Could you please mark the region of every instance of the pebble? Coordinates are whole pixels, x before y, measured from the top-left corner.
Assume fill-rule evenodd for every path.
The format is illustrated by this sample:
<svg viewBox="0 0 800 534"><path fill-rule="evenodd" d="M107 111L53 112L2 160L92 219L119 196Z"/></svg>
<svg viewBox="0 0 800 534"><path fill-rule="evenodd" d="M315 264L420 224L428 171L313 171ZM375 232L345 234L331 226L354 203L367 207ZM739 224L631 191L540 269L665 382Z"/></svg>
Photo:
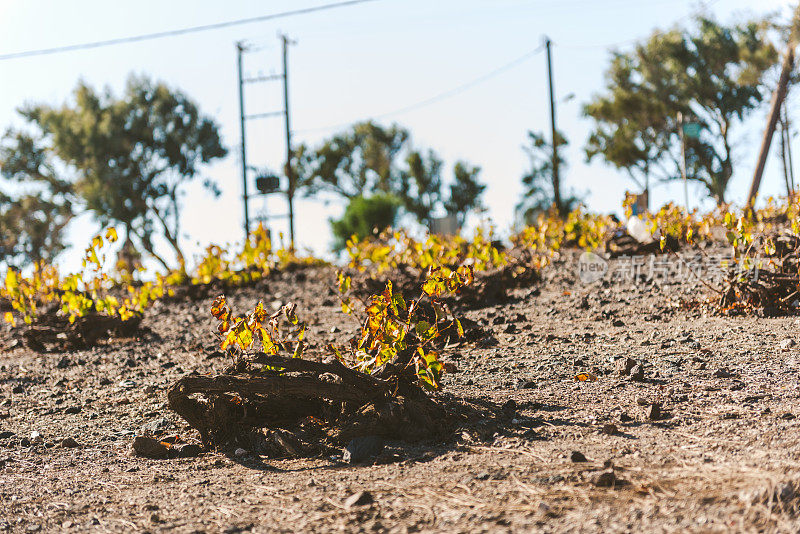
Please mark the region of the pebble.
<svg viewBox="0 0 800 534"><path fill-rule="evenodd" d="M374 499L369 491L358 491L350 496L344 501L344 505L345 509L349 510L355 506L361 506L370 504L374 502Z"/></svg>
<svg viewBox="0 0 800 534"><path fill-rule="evenodd" d="M593 482L595 486L600 487L612 487L616 486L619 482L613 470L609 470L601 473L594 478Z"/></svg>
<svg viewBox="0 0 800 534"><path fill-rule="evenodd" d="M572 451L570 455L570 460L575 463L578 463L587 462L587 459L584 454L578 451Z"/></svg>
<svg viewBox="0 0 800 534"><path fill-rule="evenodd" d="M611 435L615 435L619 433L618 429L616 425L612 423L607 423L602 426L601 431L604 434Z"/></svg>
<svg viewBox="0 0 800 534"><path fill-rule="evenodd" d="M144 436L138 436L134 439L133 448L137 455L149 458L157 459L166 458L168 454L169 450L166 445L152 438Z"/></svg>
<svg viewBox="0 0 800 534"><path fill-rule="evenodd" d="M241 457L247 454L247 452L245 449L241 448L237 448L234 452L234 455L238 457Z"/></svg>
<svg viewBox="0 0 800 534"><path fill-rule="evenodd" d="M364 437L358 437L351 440L344 449L342 457L343 461L349 463L361 463L380 454L384 448L384 443L383 439L377 436L366 436Z"/></svg>
<svg viewBox="0 0 800 534"><path fill-rule="evenodd" d="M175 445L171 448L170 453L176 457L185 458L195 457L202 453L202 446L192 443L186 443L184 444L179 444Z"/></svg>
<svg viewBox="0 0 800 534"><path fill-rule="evenodd" d="M631 380L636 381L644 381L644 367L640 364L636 364L630 371L630 376Z"/></svg>
<svg viewBox="0 0 800 534"><path fill-rule="evenodd" d="M38 431L35 431L31 432L29 437L30 443L36 444L44 442L43 441L43 439L41 435Z"/></svg>
<svg viewBox="0 0 800 534"><path fill-rule="evenodd" d="M662 418L662 414L661 407L660 403L653 403L647 408L645 413L648 420L658 420Z"/></svg>
<svg viewBox="0 0 800 534"><path fill-rule="evenodd" d="M80 446L80 445L75 439L71 437L67 437L67 438L62 439L60 443L62 447L69 448L76 448Z"/></svg>
<svg viewBox="0 0 800 534"><path fill-rule="evenodd" d="M626 376L630 375L632 370L636 367L637 363L634 359L626 357L621 359L616 362L616 368L618 376Z"/></svg>
<svg viewBox="0 0 800 534"><path fill-rule="evenodd" d="M794 346L796 344L794 340L790 338L788 338L783 340L780 344L780 348L783 350L787 350Z"/></svg>
<svg viewBox="0 0 800 534"><path fill-rule="evenodd" d="M161 417L145 423L140 430L141 434L145 434L154 435L160 430L169 426L170 424L169 420L163 417Z"/></svg>

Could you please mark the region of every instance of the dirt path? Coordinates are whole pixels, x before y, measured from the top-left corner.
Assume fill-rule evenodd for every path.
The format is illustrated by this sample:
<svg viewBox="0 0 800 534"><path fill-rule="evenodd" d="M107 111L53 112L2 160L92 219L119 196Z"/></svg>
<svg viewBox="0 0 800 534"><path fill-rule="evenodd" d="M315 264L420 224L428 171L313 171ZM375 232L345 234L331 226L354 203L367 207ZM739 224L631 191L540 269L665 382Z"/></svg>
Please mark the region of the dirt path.
<svg viewBox="0 0 800 534"><path fill-rule="evenodd" d="M518 531L566 532L717 531L797 532L800 528L799 406L800 326L797 319L715 318L673 308L668 299L696 295L701 288L693 285L581 284L569 263L549 268L540 287L516 291L511 302L465 313L491 331L498 342L458 346L449 358L458 368L446 378L445 389L456 396L504 403L513 398L519 408L506 428L479 425L445 445L389 443L390 463L352 467L329 459L279 460L211 453L195 458L157 461L133 456L131 438L143 430L193 435L166 405L166 388L186 372L220 370L227 362L214 356L213 321L207 309L214 294L200 300L157 304L144 319L153 332L139 339L119 340L82 352L38 354L17 347L0 354L0 528L13 532L60 531L244 532L303 531L447 532ZM269 306L292 300L312 326L308 336L321 346L353 330L354 322L341 314L328 289L330 271L287 274L256 287L230 293L229 301L237 307L252 306L261 297ZM364 503L347 508L344 500L361 490ZM642 366L620 377L625 357ZM597 381L575 382L576 373L596 374ZM64 447L62 439L73 438L79 447Z"/></svg>

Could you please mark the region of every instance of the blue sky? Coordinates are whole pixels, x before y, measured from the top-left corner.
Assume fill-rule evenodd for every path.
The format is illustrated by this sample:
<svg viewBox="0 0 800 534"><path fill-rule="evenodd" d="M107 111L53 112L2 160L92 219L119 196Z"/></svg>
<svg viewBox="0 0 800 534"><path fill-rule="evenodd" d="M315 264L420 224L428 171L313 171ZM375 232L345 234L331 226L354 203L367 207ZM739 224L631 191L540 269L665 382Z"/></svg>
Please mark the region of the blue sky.
<svg viewBox="0 0 800 534"><path fill-rule="evenodd" d="M587 165L581 152L591 124L580 115L581 106L603 87L610 46L619 44L623 51L632 41L685 20L703 4L690 0L384 0L372 3L245 26L91 50L0 62L0 129L16 123L15 108L26 102L62 103L80 80L119 91L130 72L148 74L186 92L219 122L230 155L204 172L223 186L223 196L213 200L197 183L187 190L183 221L186 249L193 253L209 242L224 243L241 239L238 101L234 42L243 39L262 49L246 56L245 69L251 74L280 71L279 31L298 41L290 50L290 98L295 142L315 144L336 131L335 126L380 116L383 123L397 122L411 130L415 146L437 150L450 167L459 158L483 167L482 179L489 185L485 199L491 217L501 232L510 228L527 161L521 148L528 130L549 130L544 54L539 54L466 91L413 111L382 116L466 83L539 47L545 33L552 39L556 98L576 97L558 105L559 126L570 139L565 185L588 194L589 208L605 212L618 210L624 191L634 186L624 175L597 161ZM0 0L0 54L115 38L248 17L325 3L310 1L273 1L143 0L139 2ZM327 218L342 213L342 204L303 200L296 206L298 243L322 254L330 243ZM733 201L745 199L767 110L762 108L735 135L739 157L728 197ZM250 163L280 168L285 152L282 123L278 118L249 123L248 147ZM788 14L789 0L715 0L704 7L723 21L773 11ZM249 113L280 109L280 86L253 86L247 92ZM73 264L96 227L87 216L75 222L70 235L77 249L65 256L65 264ZM761 191L766 194L783 192L778 160L771 157ZM678 185L654 189L654 203L682 199L682 187ZM285 212L283 199L270 198L268 208L273 213ZM692 202L702 202L703 191L691 187ZM252 208L259 211L263 202L258 198Z"/></svg>

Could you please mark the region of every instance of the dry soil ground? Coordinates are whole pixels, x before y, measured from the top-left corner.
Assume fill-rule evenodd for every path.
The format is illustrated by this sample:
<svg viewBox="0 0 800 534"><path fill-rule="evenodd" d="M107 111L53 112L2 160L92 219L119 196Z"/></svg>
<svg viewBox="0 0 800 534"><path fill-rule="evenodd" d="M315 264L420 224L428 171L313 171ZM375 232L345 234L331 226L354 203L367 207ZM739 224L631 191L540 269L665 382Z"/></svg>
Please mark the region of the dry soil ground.
<svg viewBox="0 0 800 534"><path fill-rule="evenodd" d="M675 306L679 298L701 294L704 286L678 279L668 283L583 283L576 279L572 259L545 270L543 282L514 292L511 301L464 312L492 333L493 338L454 348L444 355L458 370L446 376L445 389L458 397L517 403L518 410L502 428L479 424L443 443L389 443L394 455L386 464L351 466L326 458L276 460L211 452L192 459L150 460L133 455L132 436L145 432L197 437L166 405L166 389L188 371L217 372L228 363L214 354L213 320L207 310L213 296L158 304L147 313L144 323L152 331L137 338L115 340L86 351L38 354L17 346L0 352L0 530L15 532L59 531L244 532L302 531L449 532L642 532L800 531L800 464L799 347L795 344L800 328L796 318L710 317ZM327 287L333 271L325 269L280 275L258 286L230 292L229 301L240 310L262 299L270 306L293 300L311 327L309 337L321 345L354 330L355 324L340 312ZM625 357L641 363L642 380L618 374ZM345 500L358 491L370 492L372 502L347 508ZM595 373L597 381L576 382L579 372ZM63 446L63 438L73 438L78 446ZM4 330L6 346L12 335Z"/></svg>

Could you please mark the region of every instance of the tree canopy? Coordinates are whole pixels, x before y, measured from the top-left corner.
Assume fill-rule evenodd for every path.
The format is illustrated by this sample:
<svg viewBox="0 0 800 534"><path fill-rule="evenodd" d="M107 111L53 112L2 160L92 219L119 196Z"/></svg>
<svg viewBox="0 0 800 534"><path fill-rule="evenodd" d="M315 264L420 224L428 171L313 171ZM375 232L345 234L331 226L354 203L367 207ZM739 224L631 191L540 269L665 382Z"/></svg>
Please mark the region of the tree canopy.
<svg viewBox="0 0 800 534"><path fill-rule="evenodd" d="M348 131L334 135L314 150L302 144L296 151L294 159L301 189L308 195L327 193L349 200L361 196L367 197L380 193L393 196L407 213L412 214L420 223L427 224L438 214L453 213L463 222L468 211L482 207L480 199L486 187L478 179L480 169L462 161L456 162L453 169L453 178L449 183L449 191L444 188L448 185L442 175L444 163L434 150L419 150L412 146L410 132L395 124L385 127L370 121L354 124Z"/></svg>
<svg viewBox="0 0 800 534"><path fill-rule="evenodd" d="M522 197L516 208L517 215L523 223L529 224L533 223L537 215L552 209L556 209L553 175L552 143L546 140L541 132L528 131L528 138L529 144L522 147L529 158L530 165L529 170L522 176L523 193ZM558 149L557 153L559 169L567 170L567 163L560 148L567 146L569 142L561 131L556 133ZM560 215L564 216L575 207L580 200L575 194L570 194L564 197L562 192L562 207Z"/></svg>
<svg viewBox="0 0 800 534"><path fill-rule="evenodd" d="M39 137L35 142L43 148L41 154L51 159L69 175L69 190L102 225L120 224L124 227L126 244L134 241L167 268L169 263L154 250L153 237L159 234L171 246L179 263L183 264L183 254L179 245L181 197L184 185L197 176L202 165L226 154L215 121L201 114L196 104L183 93L143 77L132 76L128 81L123 95L117 99L109 89L101 93L81 82L73 93L73 101L58 107L35 105L22 108L20 112L35 129Z"/></svg>
<svg viewBox="0 0 800 534"><path fill-rule="evenodd" d="M678 114L701 126L700 136L686 138L687 177L702 184L719 203L724 202L726 190L733 171L735 139L732 134L736 125L761 103L767 92L764 86L765 75L776 63L777 53L769 38L769 24L760 20L725 26L705 16L697 16L692 27L655 33L631 52L614 52L606 75L607 85L604 93L596 96L584 109L585 114L595 120L586 147L587 158L602 155L607 162L624 171L643 189L647 189L651 180L668 181L680 178L680 138Z"/></svg>
<svg viewBox="0 0 800 534"><path fill-rule="evenodd" d="M43 147L32 137L23 133L8 131L0 143L0 175L3 186L0 196L0 263L17 268L41 261L50 262L66 248L64 237L65 228L74 215L69 183L59 179Z"/></svg>

